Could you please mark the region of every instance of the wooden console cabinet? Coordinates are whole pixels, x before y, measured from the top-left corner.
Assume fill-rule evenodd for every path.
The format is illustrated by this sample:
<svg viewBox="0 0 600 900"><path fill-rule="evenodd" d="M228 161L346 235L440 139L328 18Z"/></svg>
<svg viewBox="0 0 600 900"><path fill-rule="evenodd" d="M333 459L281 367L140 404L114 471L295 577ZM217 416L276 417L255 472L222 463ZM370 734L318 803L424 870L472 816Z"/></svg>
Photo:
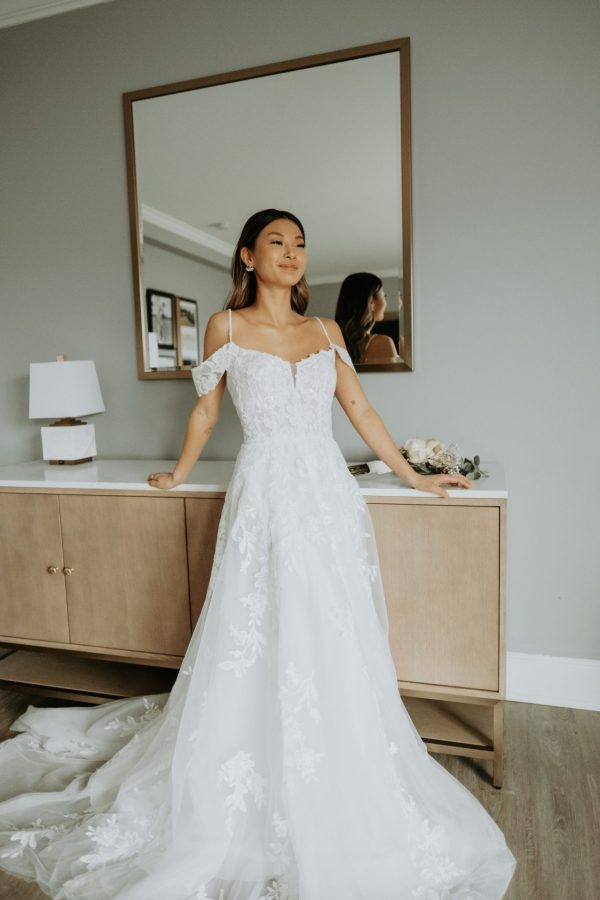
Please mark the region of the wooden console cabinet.
<svg viewBox="0 0 600 900"><path fill-rule="evenodd" d="M199 461L186 484L166 493L147 487L147 473L172 469L172 461L100 460L62 469L36 462L0 467L0 655L0 687L98 703L119 697L169 691L198 618L210 576L218 523L233 462ZM403 700L429 750L492 760L494 786L502 784L502 708L505 688L506 542L506 491L499 465L481 464L491 477L475 482L472 490L453 489L446 500L403 487L395 475L357 477L373 519L388 610L390 644Z"/></svg>

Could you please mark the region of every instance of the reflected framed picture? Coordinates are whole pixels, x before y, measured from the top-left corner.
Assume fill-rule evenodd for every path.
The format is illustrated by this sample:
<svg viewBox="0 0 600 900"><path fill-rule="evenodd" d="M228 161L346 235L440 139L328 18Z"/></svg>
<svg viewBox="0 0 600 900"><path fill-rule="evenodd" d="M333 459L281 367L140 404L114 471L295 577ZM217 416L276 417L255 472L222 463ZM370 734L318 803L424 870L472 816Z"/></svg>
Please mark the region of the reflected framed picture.
<svg viewBox="0 0 600 900"><path fill-rule="evenodd" d="M198 302L194 299L176 297L177 311L177 343L179 351L178 365L183 366L196 366L199 362Z"/></svg>
<svg viewBox="0 0 600 900"><path fill-rule="evenodd" d="M149 288L146 292L147 324L149 332L153 332L156 336L156 342L159 349L176 350L174 325L175 303L175 295L173 294Z"/></svg>

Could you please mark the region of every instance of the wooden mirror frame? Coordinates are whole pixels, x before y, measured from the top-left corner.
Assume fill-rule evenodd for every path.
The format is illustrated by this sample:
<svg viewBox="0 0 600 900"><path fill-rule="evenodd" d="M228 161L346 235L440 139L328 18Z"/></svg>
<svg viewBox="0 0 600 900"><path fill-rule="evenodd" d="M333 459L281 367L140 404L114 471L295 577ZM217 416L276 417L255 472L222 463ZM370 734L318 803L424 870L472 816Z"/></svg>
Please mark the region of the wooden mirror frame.
<svg viewBox="0 0 600 900"><path fill-rule="evenodd" d="M403 282L404 363L360 363L357 372L384 371L414 371L412 240L412 168L411 143L410 38L406 37L364 45L201 77L193 79L123 93L123 98L131 248L132 258L138 379L155 380L191 378L189 368L172 371L166 370L146 371L144 361L142 305L145 301L140 245L141 225L138 215L133 107L135 101L217 85L375 55L399 51L400 77L400 115L401 137L400 168Z"/></svg>

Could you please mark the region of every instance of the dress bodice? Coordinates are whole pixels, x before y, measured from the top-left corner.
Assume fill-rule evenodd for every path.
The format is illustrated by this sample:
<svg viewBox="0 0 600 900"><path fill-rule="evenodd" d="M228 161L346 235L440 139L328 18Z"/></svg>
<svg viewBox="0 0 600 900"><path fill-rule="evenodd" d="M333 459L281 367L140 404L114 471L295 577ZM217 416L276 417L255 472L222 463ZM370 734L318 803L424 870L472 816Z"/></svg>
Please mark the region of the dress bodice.
<svg viewBox="0 0 600 900"><path fill-rule="evenodd" d="M332 342L321 320L317 318L329 342L329 347L316 350L300 360L293 362L271 353L240 346L232 340L231 313L229 308L229 341L191 370L197 392L200 396L213 389L227 371L227 385L243 429L244 442L284 435L299 437L309 434L332 438L331 408L336 385L336 354L354 370L353 364L346 348Z"/></svg>

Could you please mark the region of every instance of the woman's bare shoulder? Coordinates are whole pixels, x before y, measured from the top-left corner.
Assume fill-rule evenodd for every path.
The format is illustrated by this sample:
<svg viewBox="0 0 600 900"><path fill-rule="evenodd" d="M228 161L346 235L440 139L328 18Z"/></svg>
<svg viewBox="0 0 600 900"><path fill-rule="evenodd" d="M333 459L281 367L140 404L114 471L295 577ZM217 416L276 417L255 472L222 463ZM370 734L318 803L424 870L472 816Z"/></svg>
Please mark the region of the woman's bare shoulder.
<svg viewBox="0 0 600 900"><path fill-rule="evenodd" d="M228 321L229 317L228 310L220 310L210 315L207 321L204 338L205 355L209 355L229 340L229 328Z"/></svg>
<svg viewBox="0 0 600 900"><path fill-rule="evenodd" d="M224 327L227 331L229 314L227 309L217 311L210 315L207 321L207 328L210 327L217 330Z"/></svg>
<svg viewBox="0 0 600 900"><path fill-rule="evenodd" d="M372 335L372 339L369 345L369 349L373 346L382 349L388 349L391 347L395 346L392 337L388 335L380 333L376 333Z"/></svg>
<svg viewBox="0 0 600 900"><path fill-rule="evenodd" d="M320 318L329 335L332 342L345 347L345 343L341 329L335 319L320 316Z"/></svg>
<svg viewBox="0 0 600 900"><path fill-rule="evenodd" d="M398 357L398 350L391 336L385 334L375 333L367 344L364 359L368 362L389 361L391 357Z"/></svg>

